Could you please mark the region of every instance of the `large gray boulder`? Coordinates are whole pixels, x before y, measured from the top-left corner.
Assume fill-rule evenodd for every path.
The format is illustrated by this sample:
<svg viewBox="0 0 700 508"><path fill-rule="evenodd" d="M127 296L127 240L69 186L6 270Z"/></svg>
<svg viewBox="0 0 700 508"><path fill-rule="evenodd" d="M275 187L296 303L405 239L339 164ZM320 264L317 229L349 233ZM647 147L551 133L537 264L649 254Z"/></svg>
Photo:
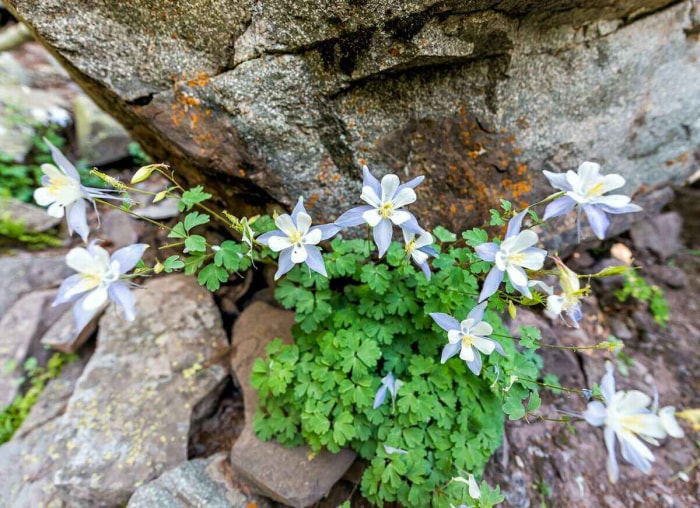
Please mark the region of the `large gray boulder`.
<svg viewBox="0 0 700 508"><path fill-rule="evenodd" d="M391 171L407 176L427 175L416 210L427 225L440 222L450 226L479 223L500 198L510 198L519 203L548 191L539 170L564 171L586 160L596 160L630 180L626 192L681 179L698 165L694 151L700 140L700 17L696 0L601 0L503 1L425 0L295 1L191 0L184 2L133 1L126 7L112 2L85 0L8 0L7 5L51 50L102 107L118 116L155 158L169 161L192 183L205 183L236 212L276 202L288 205L304 194L320 218L331 218L358 201L361 164L366 163L379 174Z"/></svg>

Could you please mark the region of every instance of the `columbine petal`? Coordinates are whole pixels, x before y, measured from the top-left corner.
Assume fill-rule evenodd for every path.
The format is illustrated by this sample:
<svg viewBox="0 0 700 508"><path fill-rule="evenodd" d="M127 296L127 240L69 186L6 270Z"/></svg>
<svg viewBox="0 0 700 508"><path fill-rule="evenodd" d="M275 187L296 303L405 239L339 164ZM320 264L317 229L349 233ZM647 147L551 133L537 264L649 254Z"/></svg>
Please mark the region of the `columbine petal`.
<svg viewBox="0 0 700 508"><path fill-rule="evenodd" d="M55 299L51 305L54 306L75 300L79 295L94 288L95 284L93 281L79 274L75 274L68 277L61 283Z"/></svg>
<svg viewBox="0 0 700 508"><path fill-rule="evenodd" d="M66 262L67 266L80 273L87 273L91 271L94 264L93 256L89 253L87 249L80 247L76 247L69 251L66 256Z"/></svg>
<svg viewBox="0 0 700 508"><path fill-rule="evenodd" d="M390 221L386 219L382 219L373 229L373 237L379 251L379 258L383 257L390 245L392 237L392 225Z"/></svg>
<svg viewBox="0 0 700 508"><path fill-rule="evenodd" d="M602 402L598 401L593 401L588 404L586 410L582 414L583 418L590 424L597 427L603 425L607 414L607 410L605 406Z"/></svg>
<svg viewBox="0 0 700 508"><path fill-rule="evenodd" d="M294 244L291 248L292 253L291 254L291 259L293 263L297 264L305 262L307 260L308 254L305 245Z"/></svg>
<svg viewBox="0 0 700 508"><path fill-rule="evenodd" d="M363 186L362 191L360 198L374 208L378 208L381 206L382 202L380 197L375 191L372 187L367 186Z"/></svg>
<svg viewBox="0 0 700 508"><path fill-rule="evenodd" d="M633 213L642 211L643 209L642 207L634 203L630 203L622 207L616 208L609 207L603 204L598 204L597 207L604 212L611 214L616 214Z"/></svg>
<svg viewBox="0 0 700 508"><path fill-rule="evenodd" d="M288 237L284 236L271 236L268 240L268 247L275 252L279 252L283 250L288 249L293 245L291 241Z"/></svg>
<svg viewBox="0 0 700 508"><path fill-rule="evenodd" d="M474 356L471 361L466 361L467 366L474 375L479 376L482 366L482 360L479 353L470 348Z"/></svg>
<svg viewBox="0 0 700 508"><path fill-rule="evenodd" d="M524 296L528 298L532 298L532 294L530 288L528 284L522 285L518 284L511 281L511 283L516 290Z"/></svg>
<svg viewBox="0 0 700 508"><path fill-rule="evenodd" d="M134 268L142 257L145 251L149 246L146 244L135 244L130 246L124 247L114 252L111 257L111 261L117 261L119 265L119 274L122 275Z"/></svg>
<svg viewBox="0 0 700 508"><path fill-rule="evenodd" d="M363 187L368 186L372 188L375 194L378 198L381 193L381 187L380 183L371 173L366 165L362 167L363 175Z"/></svg>
<svg viewBox="0 0 700 508"><path fill-rule="evenodd" d="M321 232L321 241L330 239L334 236L340 231L340 227L333 223L329 224L326 224L312 227L310 230L312 232L317 230Z"/></svg>
<svg viewBox="0 0 700 508"><path fill-rule="evenodd" d="M392 200L391 200L395 208L399 208L410 204L416 201L417 197L415 191L411 188L404 188L399 190L398 190Z"/></svg>
<svg viewBox="0 0 700 508"><path fill-rule="evenodd" d="M683 429L679 425L675 417L675 408L671 406L667 406L659 410L658 414L664 429L671 436L675 438L684 438L684 433Z"/></svg>
<svg viewBox="0 0 700 508"><path fill-rule="evenodd" d="M296 219L296 229L300 232L302 236L306 234L309 230L312 220L308 214L304 212L298 212Z"/></svg>
<svg viewBox="0 0 700 508"><path fill-rule="evenodd" d="M624 207L630 203L631 199L630 197L620 194L612 194L614 195L601 196L595 200L595 206L605 205L609 209L615 209Z"/></svg>
<svg viewBox="0 0 700 508"><path fill-rule="evenodd" d="M255 239L258 243L265 245L268 245L269 241L272 237L285 237L284 233L278 230L273 230L275 231L270 231L260 235L260 236Z"/></svg>
<svg viewBox="0 0 700 508"><path fill-rule="evenodd" d="M467 319L471 319L478 323L483 320L483 316L488 304L486 301L477 305L471 309L467 316ZM488 332L489 334L492 332Z"/></svg>
<svg viewBox="0 0 700 508"><path fill-rule="evenodd" d="M55 202L48 207L47 212L49 216L57 218L62 218L65 213L65 208L61 203Z"/></svg>
<svg viewBox="0 0 700 508"><path fill-rule="evenodd" d="M401 229L419 235L425 232L424 231L423 228L421 228L413 214L409 212L402 211L402 213L406 213L410 216L409 219L404 222L400 225Z"/></svg>
<svg viewBox="0 0 700 508"><path fill-rule="evenodd" d="M364 218L363 219L363 214L368 211L374 209L374 207L367 205L363 205L351 209L342 214L334 223L340 228L344 228L356 226L362 224L366 222Z"/></svg>
<svg viewBox="0 0 700 508"><path fill-rule="evenodd" d="M458 330L449 330L448 333L448 342L451 344L457 343L461 343L462 337L463 339L464 334L462 331Z"/></svg>
<svg viewBox="0 0 700 508"><path fill-rule="evenodd" d="M567 173L556 173L545 170L544 169L543 174L548 180L551 186L557 189L565 191L570 191L571 187L567 179Z"/></svg>
<svg viewBox="0 0 700 508"><path fill-rule="evenodd" d="M601 381L600 385L601 393L606 403L609 403L613 401L615 396L615 389L614 368L611 362L607 361L605 365L606 369L606 372Z"/></svg>
<svg viewBox="0 0 700 508"><path fill-rule="evenodd" d="M655 460L653 454L645 444L637 437L630 433L619 435L622 455L624 459L644 473L649 474L652 468L651 463Z"/></svg>
<svg viewBox="0 0 700 508"><path fill-rule="evenodd" d="M393 174L387 174L382 178L381 183L381 202L386 203L393 200L400 182L398 176Z"/></svg>
<svg viewBox="0 0 700 508"><path fill-rule="evenodd" d="M89 292L82 300L81 299L83 308L87 310L93 310L97 309L105 303L108 299L108 295L107 288L100 286Z"/></svg>
<svg viewBox="0 0 700 508"><path fill-rule="evenodd" d="M597 237L601 240L605 238L606 232L609 226L609 221L605 214L594 205L584 205L583 208L589 221L590 226Z"/></svg>
<svg viewBox="0 0 700 508"><path fill-rule="evenodd" d="M307 256L306 263L309 268L314 271L322 275L327 277L327 273L325 267L322 255L320 251L317 246L311 245L307 245L306 248Z"/></svg>
<svg viewBox="0 0 700 508"><path fill-rule="evenodd" d="M563 196L556 199L547 205L543 218L543 220L549 220L549 219L563 215L573 210L577 203L571 197L567 196Z"/></svg>
<svg viewBox="0 0 700 508"><path fill-rule="evenodd" d="M615 433L612 428L606 427L604 430L604 437L606 446L608 453L608 457L606 463L606 467L609 479L611 483L616 483L619 478L619 468L616 456L615 445L616 442Z"/></svg>
<svg viewBox="0 0 700 508"><path fill-rule="evenodd" d="M493 333L493 328L488 322L484 321L477 322L471 329L470 333L477 336L486 337Z"/></svg>
<svg viewBox="0 0 700 508"><path fill-rule="evenodd" d="M428 246L432 245L434 241L433 236L428 232L424 232L416 239L415 246L418 249Z"/></svg>
<svg viewBox="0 0 700 508"><path fill-rule="evenodd" d="M519 233L515 237L512 241L510 248L512 252L517 252L522 251L531 247L535 245L538 241L538 236L534 231L530 230L526 230Z"/></svg>
<svg viewBox="0 0 700 508"><path fill-rule="evenodd" d="M506 234L504 238L505 239L509 238L516 235L520 233L522 222L528 211L527 207L526 209L519 213L509 221Z"/></svg>
<svg viewBox="0 0 700 508"><path fill-rule="evenodd" d="M456 355L461 349L461 345L460 341L455 343L449 343L445 345L442 351L441 358L441 363L443 364L449 359Z"/></svg>
<svg viewBox="0 0 700 508"><path fill-rule="evenodd" d="M88 297L86 295L74 305L72 310L75 324L76 324L76 331L79 332L96 316L100 309L86 309L84 306L84 300Z"/></svg>
<svg viewBox="0 0 700 508"><path fill-rule="evenodd" d="M434 320L437 325L444 330L449 332L451 330L460 330L460 323L453 317L447 314L443 313L430 313L430 317Z"/></svg>
<svg viewBox="0 0 700 508"><path fill-rule="evenodd" d="M291 213L291 217L295 223L299 224L297 219L300 212L301 213L306 213L306 211L303 202L303 197L299 197L299 198L294 208Z"/></svg>
<svg viewBox="0 0 700 508"><path fill-rule="evenodd" d="M321 240L323 235L322 230L312 228L307 234L303 236L301 241L303 244L314 245L318 244Z"/></svg>
<svg viewBox="0 0 700 508"><path fill-rule="evenodd" d="M297 231L296 225L289 214L283 214L278 216L275 220L276 225L284 234L288 236L293 236Z"/></svg>
<svg viewBox="0 0 700 508"><path fill-rule="evenodd" d="M397 190L397 193L401 192L401 190L405 188L409 188L413 189L419 185L425 178L423 175L416 177L409 181L405 183L400 185Z"/></svg>
<svg viewBox="0 0 700 508"><path fill-rule="evenodd" d="M547 251L535 247L531 247L521 252L521 258L519 262L519 265L526 269L535 270L540 270L543 266L547 255Z"/></svg>
<svg viewBox="0 0 700 508"><path fill-rule="evenodd" d="M77 181L80 181L80 177L78 172L74 166L61 152L58 148L57 148L44 137L44 141L49 147L54 161L68 176Z"/></svg>
<svg viewBox="0 0 700 508"><path fill-rule="evenodd" d="M495 349L495 343L491 340L480 337L475 337L473 341L473 346L478 350L487 355L490 355Z"/></svg>
<svg viewBox="0 0 700 508"><path fill-rule="evenodd" d="M527 286L527 275L521 267L511 264L509 264L506 269L510 280L513 285L523 286Z"/></svg>
<svg viewBox="0 0 700 508"><path fill-rule="evenodd" d="M462 346L460 353L460 358L466 362L470 362L474 361L475 357L478 356L478 352L476 355L474 350L471 346L467 346L463 345Z"/></svg>
<svg viewBox="0 0 700 508"><path fill-rule="evenodd" d="M292 253L292 249L288 247L288 249L281 251L278 260L278 269L274 276L274 280L277 280L293 268L295 263L291 260Z"/></svg>
<svg viewBox="0 0 700 508"><path fill-rule="evenodd" d="M373 409L376 409L382 405L386 398L387 391L387 387L385 384L381 384L375 395L375 397L373 405Z"/></svg>
<svg viewBox="0 0 700 508"><path fill-rule="evenodd" d="M381 222L384 220L384 217L380 214L378 210L374 208L370 208L372 209L365 211L362 215L362 217L367 224L374 228ZM390 225L389 221L387 219L386 222Z"/></svg>
<svg viewBox="0 0 700 508"><path fill-rule="evenodd" d="M503 271L494 266L489 273L484 282L481 292L479 296L479 302L483 302L497 291L503 279L504 275Z"/></svg>
<svg viewBox="0 0 700 508"><path fill-rule="evenodd" d="M389 218L394 225L400 226L411 219L411 215L409 212L402 210L395 210Z"/></svg>
<svg viewBox="0 0 700 508"><path fill-rule="evenodd" d="M598 179L600 168L600 164L593 162L586 161L581 164L577 170L582 186L586 186L588 183L593 182L593 183Z"/></svg>
<svg viewBox="0 0 700 508"><path fill-rule="evenodd" d="M54 202L55 200L54 196L53 196L48 188L44 187L40 187L35 189L33 195L35 202L40 206L47 206Z"/></svg>
<svg viewBox="0 0 700 508"><path fill-rule="evenodd" d="M606 193L624 186L625 184L625 179L621 175L615 174L611 174L602 176L601 185L602 183L602 193Z"/></svg>
<svg viewBox="0 0 700 508"><path fill-rule="evenodd" d="M118 281L111 284L108 290L109 298L122 308L124 317L128 321L133 321L135 318L135 298L131 291L125 282Z"/></svg>
<svg viewBox="0 0 700 508"><path fill-rule="evenodd" d="M83 199L79 199L66 207L66 216L69 232L74 232L78 234L84 242L87 242L89 234L89 229L87 221L87 208L86 203Z"/></svg>
<svg viewBox="0 0 700 508"><path fill-rule="evenodd" d="M498 245L492 242L488 242L477 246L475 250L479 258L485 261L491 262L495 262L495 256L498 252L500 248Z"/></svg>

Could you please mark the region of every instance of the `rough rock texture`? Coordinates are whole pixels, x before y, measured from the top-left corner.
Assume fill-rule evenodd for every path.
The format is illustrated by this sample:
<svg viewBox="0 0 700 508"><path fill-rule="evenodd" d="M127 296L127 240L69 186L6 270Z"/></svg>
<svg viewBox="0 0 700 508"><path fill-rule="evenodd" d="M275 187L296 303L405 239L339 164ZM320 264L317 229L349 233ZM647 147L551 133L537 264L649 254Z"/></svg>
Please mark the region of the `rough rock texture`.
<svg viewBox="0 0 700 508"><path fill-rule="evenodd" d="M48 330L43 335L41 339L41 344L46 347L59 351L67 353L72 353L77 351L95 332L97 328L97 323L106 305L102 309L96 313L94 318L81 330L77 330L74 317L72 312L66 312L52 324Z"/></svg>
<svg viewBox="0 0 700 508"><path fill-rule="evenodd" d="M198 459L186 462L165 473L155 480L139 488L129 500L128 508L248 508L252 507L265 508L271 506L267 500L245 494L236 487L226 453L220 453L205 459Z"/></svg>
<svg viewBox="0 0 700 508"><path fill-rule="evenodd" d="M42 507L61 508L66 506L57 495L52 481L56 468L66 453L65 447L57 446L56 435L62 430L64 423L63 416L67 403L89 355L87 353L81 360L66 365L60 376L50 381L31 410L28 416L10 441L0 446L0 507L31 508Z"/></svg>
<svg viewBox="0 0 700 508"><path fill-rule="evenodd" d="M110 116L101 110L92 100L85 96L80 95L75 98L73 105L75 120L76 134L81 156L89 166L99 166L117 161L129 155L128 146L132 139L123 127Z"/></svg>
<svg viewBox="0 0 700 508"><path fill-rule="evenodd" d="M232 368L244 394L246 426L231 450L231 463L234 471L265 495L280 502L296 507L311 506L325 496L351 465L357 455L349 449L343 449L337 455L324 451L314 455L307 446L287 448L274 441L260 441L253 431L253 418L257 404L257 392L248 384L254 360L264 354L266 344L274 338L292 341L291 328L294 323L294 314L258 300L245 309L235 323L232 335Z"/></svg>
<svg viewBox="0 0 700 508"><path fill-rule="evenodd" d="M699 165L695 151L700 139L700 21L697 0L551 1L507 0L502 2L443 0L366 0L349 2L270 0L250 3L241 0L135 1L126 9L104 0L11 0L6 3L54 53L101 106L116 114L154 156L172 162L191 183L204 182L235 211L275 201L288 205L304 194L319 216L331 217L358 201L361 163L368 163L378 174L393 171L407 177L422 173L430 177L422 187L421 199L414 207L428 225L440 222L448 226L480 223L486 211L504 197L522 201L547 191L539 169L566 170L587 159L597 160L631 180L625 191L681 178Z"/></svg>
<svg viewBox="0 0 700 508"><path fill-rule="evenodd" d="M123 506L137 487L187 459L188 434L191 423L208 414L228 376L228 346L220 315L211 295L190 278L182 276L170 276L146 282L146 290L136 292L137 317L133 323L124 322L111 308L100 321L97 349L79 380L67 408L63 430L57 438L59 445L68 452L54 478L56 489L70 507L103 507Z"/></svg>
<svg viewBox="0 0 700 508"><path fill-rule="evenodd" d="M62 280L74 272L66 266L64 254L52 254L46 255L22 253L16 256L0 257L0 278L3 282L0 294L0 318L13 303L21 296L33 290L55 287L61 284Z"/></svg>
<svg viewBox="0 0 700 508"><path fill-rule="evenodd" d="M68 309L65 305L57 307L50 307L56 295L56 290L46 290L29 293L18 300L0 319L0 372L0 407L10 404L19 391L19 379L22 375L22 366L25 360L34 356L42 366L47 358L47 353L40 346L40 340L43 334Z"/></svg>
<svg viewBox="0 0 700 508"><path fill-rule="evenodd" d="M47 231L55 227L61 223L63 219L49 216L43 208L11 198L3 198L0 198L0 219L4 220L8 219L16 223L21 223L24 227L26 231L41 232Z"/></svg>

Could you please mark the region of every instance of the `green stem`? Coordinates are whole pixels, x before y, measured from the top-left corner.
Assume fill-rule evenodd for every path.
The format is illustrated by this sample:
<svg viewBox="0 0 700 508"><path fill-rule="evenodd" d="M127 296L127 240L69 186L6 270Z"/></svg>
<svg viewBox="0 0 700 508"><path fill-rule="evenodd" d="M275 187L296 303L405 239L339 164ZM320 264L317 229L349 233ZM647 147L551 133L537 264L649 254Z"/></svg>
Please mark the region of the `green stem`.
<svg viewBox="0 0 700 508"><path fill-rule="evenodd" d="M128 214L138 219L146 221L166 230L172 231L172 229L164 224L141 215L132 211L119 206L115 205L104 200L99 198L95 198L94 200L99 203L111 208Z"/></svg>

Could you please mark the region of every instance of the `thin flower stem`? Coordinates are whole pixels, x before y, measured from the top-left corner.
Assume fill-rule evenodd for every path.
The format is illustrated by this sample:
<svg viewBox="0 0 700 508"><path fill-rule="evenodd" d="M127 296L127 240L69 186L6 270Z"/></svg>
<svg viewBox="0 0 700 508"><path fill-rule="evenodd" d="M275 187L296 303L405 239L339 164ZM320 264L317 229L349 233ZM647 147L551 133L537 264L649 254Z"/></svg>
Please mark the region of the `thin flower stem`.
<svg viewBox="0 0 700 508"><path fill-rule="evenodd" d="M568 423L572 420L570 417L560 418L552 418L546 417L541 415L528 412L524 418L527 423L532 423L527 419L530 417L535 418L542 421L547 421L561 423Z"/></svg>
<svg viewBox="0 0 700 508"><path fill-rule="evenodd" d="M183 240L182 242L178 242L164 245L159 247L159 250L175 247L182 246L180 245L185 245L185 243Z"/></svg>
<svg viewBox="0 0 700 508"><path fill-rule="evenodd" d="M572 351L589 350L608 349L609 345L606 343L597 344L592 346L565 346L552 344L540 343L539 342L539 346L553 349L572 350ZM505 334L501 334L494 332L491 335L504 338L510 338L515 339L520 341L522 339L517 339L511 336Z"/></svg>
<svg viewBox="0 0 700 508"><path fill-rule="evenodd" d="M519 378L518 381L522 381L535 384L543 387L566 392L580 395L584 396L585 395L583 390L579 390L575 389L558 386L540 382L538 381L525 378Z"/></svg>
<svg viewBox="0 0 700 508"><path fill-rule="evenodd" d="M172 231L172 229L164 224L141 215L108 202L99 198L95 198L95 201L111 208L128 214L134 217L139 219L144 220L168 231Z"/></svg>

